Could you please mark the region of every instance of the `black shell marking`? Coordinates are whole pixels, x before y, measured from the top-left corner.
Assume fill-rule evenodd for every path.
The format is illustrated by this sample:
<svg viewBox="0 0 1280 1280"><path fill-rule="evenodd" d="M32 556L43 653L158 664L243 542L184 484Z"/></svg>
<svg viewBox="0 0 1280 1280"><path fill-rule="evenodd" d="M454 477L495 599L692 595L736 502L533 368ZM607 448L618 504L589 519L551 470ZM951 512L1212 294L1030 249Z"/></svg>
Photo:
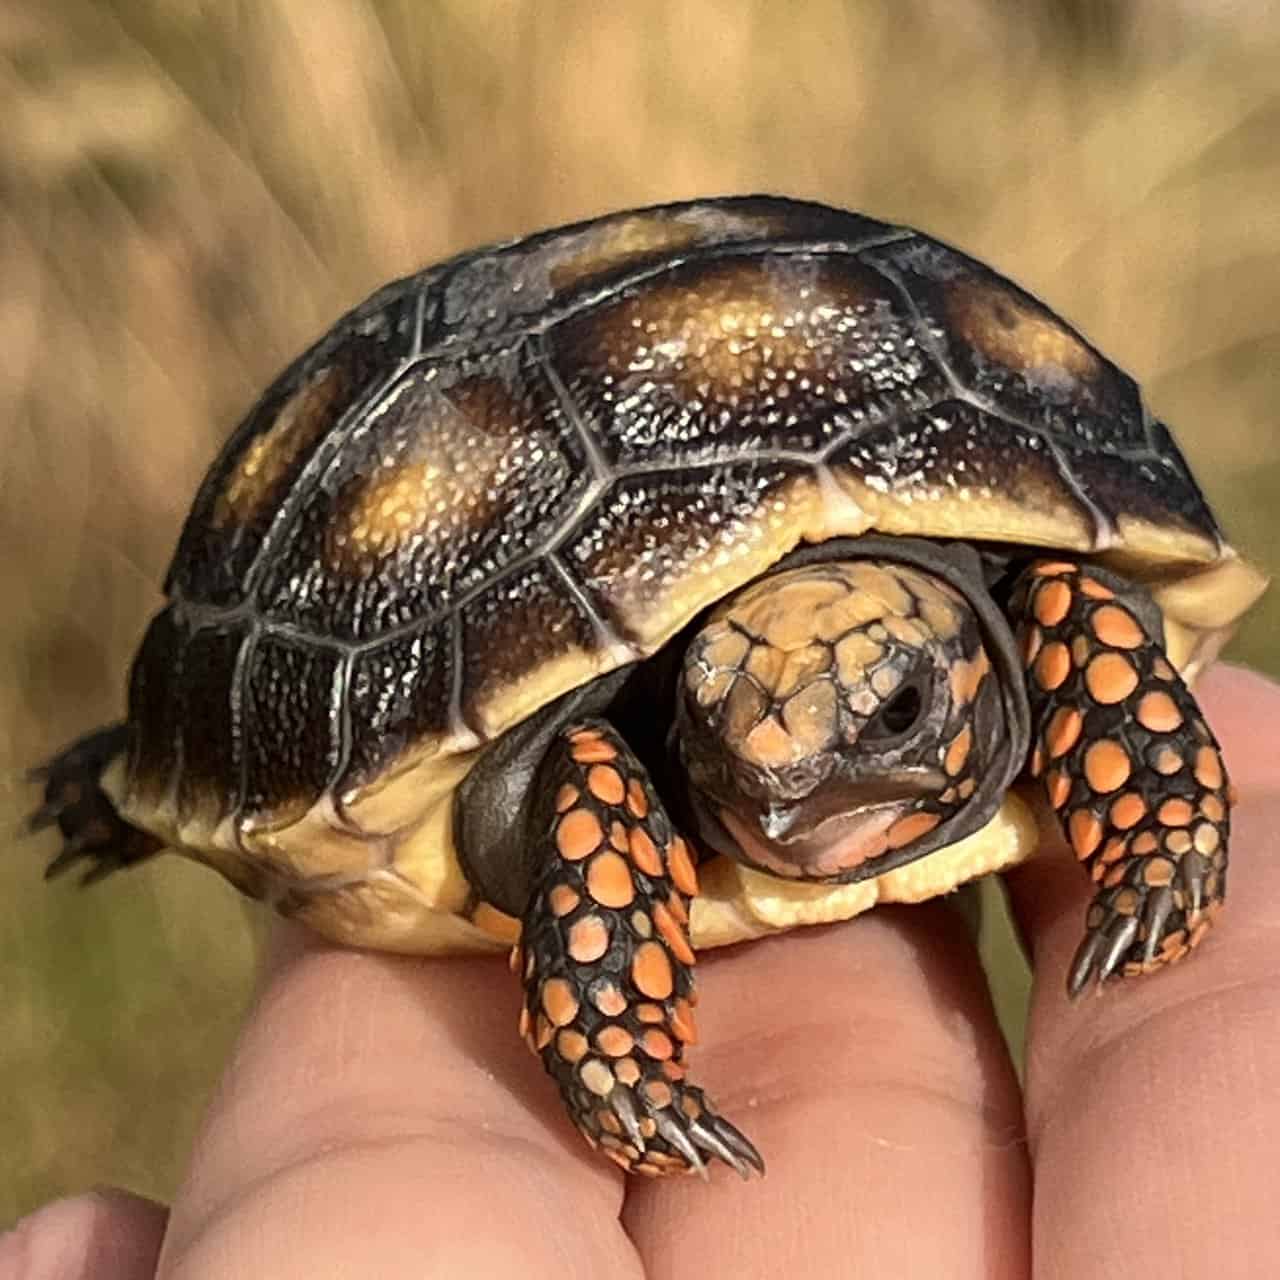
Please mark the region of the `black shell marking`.
<svg viewBox="0 0 1280 1280"><path fill-rule="evenodd" d="M797 500L844 475L870 493L943 504L957 486L980 485L1030 511L1062 512L1090 530L1093 547L1124 541L1115 520L1128 514L1219 547L1220 533L1168 432L1148 418L1134 383L1029 295L955 251L912 231L811 204L753 196L623 213L466 255L381 289L282 374L228 442L195 498L167 582L173 605L155 621L135 664L130 699L132 808L167 806L286 822L332 786L342 790L373 780L416 742L448 738L456 746L491 736L507 688L563 657L588 677L648 652L687 620L673 594L706 573L752 576L776 540L783 553L806 533ZM994 507L966 518L965 535L1017 541Z"/></svg>

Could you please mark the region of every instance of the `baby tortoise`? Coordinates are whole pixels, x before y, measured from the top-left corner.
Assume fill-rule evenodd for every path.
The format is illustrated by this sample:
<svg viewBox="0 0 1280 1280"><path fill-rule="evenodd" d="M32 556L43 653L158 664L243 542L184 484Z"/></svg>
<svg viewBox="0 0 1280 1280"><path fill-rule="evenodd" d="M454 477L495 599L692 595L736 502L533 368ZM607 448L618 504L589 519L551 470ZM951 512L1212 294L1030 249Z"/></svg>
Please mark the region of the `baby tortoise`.
<svg viewBox="0 0 1280 1280"><path fill-rule="evenodd" d="M1096 890L1068 988L1176 962L1203 938L1224 897L1231 791L1216 742L1187 686L1266 584L1227 544L1167 429L1147 413L1135 384L1043 305L996 274L926 235L814 204L751 196L628 211L453 259L376 292L283 373L231 438L200 488L130 680L128 720L83 739L42 770L47 794L32 825L58 824L67 840L50 873L86 859L89 880L173 847L339 942L418 954L508 948L525 996L519 1024L588 1141L632 1173L698 1172L715 1156L745 1175L761 1157L685 1075L684 1051L695 1039L694 950L857 914L878 900L919 901L1030 854L1036 825L1012 783L1037 778Z"/></svg>

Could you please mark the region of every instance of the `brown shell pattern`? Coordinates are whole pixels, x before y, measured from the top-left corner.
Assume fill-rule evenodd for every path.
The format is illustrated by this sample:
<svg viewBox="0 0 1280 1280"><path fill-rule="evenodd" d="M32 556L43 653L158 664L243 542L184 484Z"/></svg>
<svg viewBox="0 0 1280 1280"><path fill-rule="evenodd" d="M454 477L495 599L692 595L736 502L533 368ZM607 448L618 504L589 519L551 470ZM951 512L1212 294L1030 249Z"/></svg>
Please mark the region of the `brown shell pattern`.
<svg viewBox="0 0 1280 1280"><path fill-rule="evenodd" d="M955 493L969 497L959 528L965 535L1018 541L1010 510L1044 513L1069 547L1120 545L1124 516L1171 530L1216 552L1221 534L1169 434L1146 414L1135 384L1035 299L965 256L920 234L817 205L753 196L623 213L458 258L386 287L350 314L280 376L230 439L198 492L167 580L171 603L152 624L132 673L130 787L133 809L174 805L181 821L292 820L328 790L350 795L412 751L459 752L491 737L565 688L656 649L701 606L763 570L803 538L825 536L839 507L847 533L875 527L945 535L956 528Z"/></svg>

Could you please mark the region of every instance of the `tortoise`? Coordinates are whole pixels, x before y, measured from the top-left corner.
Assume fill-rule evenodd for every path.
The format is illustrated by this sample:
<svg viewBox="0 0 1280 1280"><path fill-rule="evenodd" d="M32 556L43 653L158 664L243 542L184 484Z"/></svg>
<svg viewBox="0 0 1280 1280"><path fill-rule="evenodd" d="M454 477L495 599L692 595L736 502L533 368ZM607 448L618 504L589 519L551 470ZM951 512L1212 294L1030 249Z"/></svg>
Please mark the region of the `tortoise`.
<svg viewBox="0 0 1280 1280"><path fill-rule="evenodd" d="M1045 306L999 275L928 235L814 203L753 195L617 213L459 256L376 291L282 373L233 434L200 487L129 681L127 720L85 737L49 763L33 828L57 822L66 840L49 873L88 859L87 881L174 848L338 942L416 954L508 949L524 994L519 1026L587 1140L631 1173L699 1172L717 1158L744 1175L765 1165L750 1142L686 1076L685 1048L695 1041L694 950L854 916L879 900L920 901L1029 856L1036 844L1035 804L1048 803L1096 890L1067 980L1070 991L1177 962L1201 941L1224 900L1231 791L1218 746L1188 687L1266 583L1227 543L1166 427L1147 411L1134 382Z"/></svg>

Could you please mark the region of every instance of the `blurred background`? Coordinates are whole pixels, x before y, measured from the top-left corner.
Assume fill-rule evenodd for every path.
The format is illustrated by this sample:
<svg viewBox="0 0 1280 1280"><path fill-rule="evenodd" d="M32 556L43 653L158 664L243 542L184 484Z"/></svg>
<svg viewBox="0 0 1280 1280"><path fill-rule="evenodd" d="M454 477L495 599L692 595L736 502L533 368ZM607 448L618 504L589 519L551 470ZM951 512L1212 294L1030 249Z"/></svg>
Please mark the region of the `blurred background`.
<svg viewBox="0 0 1280 1280"><path fill-rule="evenodd" d="M1280 5L1257 3L1089 0L935 0L606 4L401 0L8 0L0 6L0 850L0 1225L46 1197L108 1181L167 1198L248 997L264 922L212 874L169 858L80 894L69 879L44 889L39 874L55 839L19 840L12 833L35 799L21 772L86 729L120 714L125 669L150 612L188 501L219 443L282 364L379 283L468 246L629 205L714 193L766 190L812 197L921 227L989 261L1049 301L1143 383L1154 409L1172 424L1237 544L1280 572ZM1240 631L1232 656L1280 674L1280 591ZM997 931L988 937L1007 1024L1016 1039L1025 975Z"/></svg>

